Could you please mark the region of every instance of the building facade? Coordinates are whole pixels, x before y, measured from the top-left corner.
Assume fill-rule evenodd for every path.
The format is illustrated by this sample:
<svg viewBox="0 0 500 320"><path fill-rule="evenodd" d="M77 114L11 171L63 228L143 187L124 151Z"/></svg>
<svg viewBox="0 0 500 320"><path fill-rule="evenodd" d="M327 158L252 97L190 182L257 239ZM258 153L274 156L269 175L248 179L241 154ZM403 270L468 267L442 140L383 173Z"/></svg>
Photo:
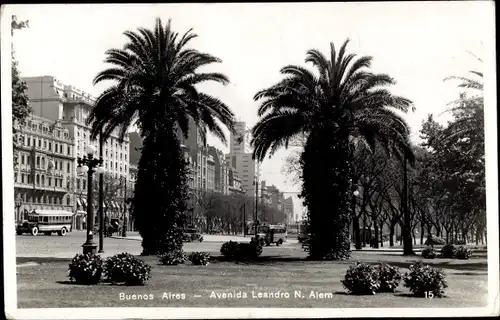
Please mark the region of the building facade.
<svg viewBox="0 0 500 320"><path fill-rule="evenodd" d="M237 170L233 168L229 167L228 168L228 192L229 194L233 194L244 195L245 193L244 189L242 187L241 179L239 178Z"/></svg>
<svg viewBox="0 0 500 320"><path fill-rule="evenodd" d="M289 224L294 223L294 206L292 197L291 196L284 199L284 211L286 219L286 223Z"/></svg>
<svg viewBox="0 0 500 320"><path fill-rule="evenodd" d="M258 174L256 164L252 157L252 153L249 152L249 142L250 138L248 133L249 131L246 127L246 122L235 122L235 132L230 132L230 152L226 157L229 166L236 169L242 182L242 186L245 191L247 196L255 197L255 179L258 179Z"/></svg>
<svg viewBox="0 0 500 320"><path fill-rule="evenodd" d="M18 162L14 172L14 188L16 203L16 221L25 219L26 213L34 209L56 209L73 211L73 206L75 195L73 184L76 173L75 168L74 140L70 135L68 130L58 121L54 121L31 115L24 124L14 124L16 131L14 138L16 143L13 153L17 154Z"/></svg>
<svg viewBox="0 0 500 320"><path fill-rule="evenodd" d="M100 154L98 141L90 139L90 128L87 124L87 120L96 100L89 94L73 86L64 84L52 76L22 77L28 88L27 92L34 116L52 121L56 121L67 130L69 137L73 142L71 153L73 157L72 171L76 172L77 158L84 156L86 146L91 145L96 149L96 157L102 156L105 171L111 174L117 181L121 181L124 185L128 185L129 169L129 139L127 133L121 142L116 129L103 144L102 154ZM75 196L71 205L75 211L86 211L87 177L75 175L71 186L75 191ZM112 216L119 216L124 210L125 188L119 192L119 197L105 204L105 212ZM97 199L94 205L98 206Z"/></svg>
<svg viewBox="0 0 500 320"><path fill-rule="evenodd" d="M229 194L229 181L228 170L229 168L224 153L213 146L209 146L208 149L209 155L213 158L215 165L214 169L215 173L215 184L214 191L225 195Z"/></svg>

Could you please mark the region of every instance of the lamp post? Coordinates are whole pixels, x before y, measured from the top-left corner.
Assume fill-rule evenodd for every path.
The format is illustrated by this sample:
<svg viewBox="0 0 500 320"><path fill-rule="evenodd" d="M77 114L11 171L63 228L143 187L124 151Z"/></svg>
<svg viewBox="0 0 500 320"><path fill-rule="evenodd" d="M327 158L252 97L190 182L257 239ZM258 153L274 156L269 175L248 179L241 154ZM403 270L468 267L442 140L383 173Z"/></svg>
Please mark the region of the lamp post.
<svg viewBox="0 0 500 320"><path fill-rule="evenodd" d="M100 174L104 173L104 169L102 165L103 161L102 156L98 159L94 158L95 148L89 145L85 148L85 152L87 155L82 158L78 157L78 166L76 170L78 174L82 173L83 174L87 173L87 179L88 177L87 186L87 231L86 242L82 245L83 249L83 254L91 253L95 255L97 246L94 242L93 237L94 216L93 195L92 177L94 172Z"/></svg>
<svg viewBox="0 0 500 320"><path fill-rule="evenodd" d="M256 176L255 175L253 183L255 187L255 207L254 230L254 235L257 236L257 232L258 216L258 177Z"/></svg>
<svg viewBox="0 0 500 320"><path fill-rule="evenodd" d="M105 229L104 220L104 179L103 175L104 169L103 172L99 174L99 200L98 198L99 204L99 253L104 253L103 245L104 239L104 227ZM101 161L103 157L103 136L101 131L99 138L99 153ZM102 168L102 162L101 165Z"/></svg>
<svg viewBox="0 0 500 320"><path fill-rule="evenodd" d="M21 220L20 213L20 209L22 201L22 199L20 195L21 194L18 194L15 200L15 204L17 216L17 219L15 220L19 221Z"/></svg>

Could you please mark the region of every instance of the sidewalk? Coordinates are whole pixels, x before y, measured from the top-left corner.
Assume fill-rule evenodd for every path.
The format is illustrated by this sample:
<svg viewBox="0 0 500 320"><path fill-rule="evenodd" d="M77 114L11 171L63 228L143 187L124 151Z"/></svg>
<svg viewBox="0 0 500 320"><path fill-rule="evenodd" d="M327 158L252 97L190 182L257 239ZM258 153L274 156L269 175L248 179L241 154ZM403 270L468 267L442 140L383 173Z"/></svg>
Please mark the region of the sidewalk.
<svg viewBox="0 0 500 320"><path fill-rule="evenodd" d="M248 235L244 237L243 236L223 235L212 235L202 234L203 238L203 242L221 242L221 243L229 241L245 242L249 242L254 235ZM135 232L134 233L127 235L127 237L116 236L112 236L111 238L118 239L133 240L138 241L142 241L142 237ZM298 243L297 239L288 239L287 242L290 243Z"/></svg>

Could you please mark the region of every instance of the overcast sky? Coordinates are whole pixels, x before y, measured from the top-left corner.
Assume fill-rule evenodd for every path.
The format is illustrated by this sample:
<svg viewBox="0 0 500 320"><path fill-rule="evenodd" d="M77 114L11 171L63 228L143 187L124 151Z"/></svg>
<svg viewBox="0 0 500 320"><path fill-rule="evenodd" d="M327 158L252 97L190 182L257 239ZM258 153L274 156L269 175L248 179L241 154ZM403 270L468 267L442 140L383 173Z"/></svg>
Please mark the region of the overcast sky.
<svg viewBox="0 0 500 320"><path fill-rule="evenodd" d="M229 105L240 121L246 121L249 128L257 121L256 104L252 98L257 91L273 84L280 79L279 69L284 65L293 64L305 65L304 60L307 49L316 48L327 54L332 40L338 48L346 38L352 39L346 50L354 53L373 56L372 71L390 74L397 82L392 91L414 101L416 112L405 115L412 128L412 137L416 139L421 122L430 113L440 115L446 108L446 103L459 94L453 84L443 82L443 78L452 75L464 75L469 70L478 68L477 62L467 51L482 56L484 48L490 48L494 8L492 2L461 2L394 3L240 4L105 5L33 5L11 6L8 15L15 14L19 20L29 19L30 28L16 31L14 41L16 56L22 76L53 75L64 83L74 85L97 96L108 84L93 87L92 81L97 72L104 68L104 52L110 48L121 48L127 39L121 33L141 27L153 28L156 16L167 22L171 17L174 30L182 34L191 28L200 36L190 43L201 51L205 51L221 58L224 62L212 68L229 76L231 84L227 86L204 86L204 90L218 97ZM281 171L283 159L290 151L282 150L263 163L261 178L287 192L297 191L300 187L288 185ZM211 138L208 142L227 152L227 147ZM294 196L296 213L301 211L300 202L292 192Z"/></svg>

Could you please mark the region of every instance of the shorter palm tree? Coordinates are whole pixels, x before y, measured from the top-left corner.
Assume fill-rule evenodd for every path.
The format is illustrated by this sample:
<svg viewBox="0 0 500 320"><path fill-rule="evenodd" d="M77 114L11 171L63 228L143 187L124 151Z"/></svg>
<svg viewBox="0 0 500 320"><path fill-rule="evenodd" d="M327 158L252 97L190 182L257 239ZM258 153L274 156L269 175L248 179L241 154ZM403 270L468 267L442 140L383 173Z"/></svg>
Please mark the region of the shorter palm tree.
<svg viewBox="0 0 500 320"><path fill-rule="evenodd" d="M277 84L259 92L253 97L257 101L262 101L258 113L261 118L252 130L253 136L254 158L260 161L282 147L287 148L291 140L304 135L306 139L300 162L302 169L302 191L301 196L308 211L312 236L310 255L318 259L341 259L349 257L350 247L349 234L351 186L353 147L355 143L363 143L372 148L378 142L387 152L402 157L403 152L411 155L408 138L409 132L407 124L394 110L406 112L411 105L411 101L393 94L382 87L394 84L394 80L385 74L374 74L368 71L372 57L362 57L355 60L356 54L345 54L348 39L337 52L332 42L329 60L318 50L311 50L307 52L306 62L311 62L316 68L318 75L300 66L289 65L281 69L284 79Z"/></svg>

